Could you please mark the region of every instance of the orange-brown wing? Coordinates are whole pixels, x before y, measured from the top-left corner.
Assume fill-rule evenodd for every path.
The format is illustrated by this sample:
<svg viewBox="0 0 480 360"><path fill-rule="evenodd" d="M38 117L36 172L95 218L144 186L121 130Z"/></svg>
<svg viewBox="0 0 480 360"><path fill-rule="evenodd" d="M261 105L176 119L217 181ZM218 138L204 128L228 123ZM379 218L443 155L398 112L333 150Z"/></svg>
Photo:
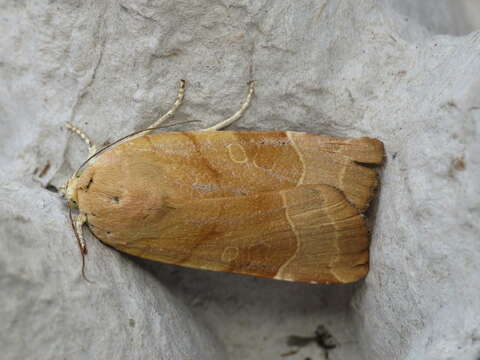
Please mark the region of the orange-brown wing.
<svg viewBox="0 0 480 360"><path fill-rule="evenodd" d="M157 203L149 201L128 211L121 211L122 205L107 207L90 205L90 209L84 209L87 215L90 228L99 239L125 253L157 261L197 268L238 273L286 280L319 283L340 283L356 281L366 275L368 268L368 233L363 216L345 198L341 192L330 186L322 185L303 185L298 187L242 196L218 198L179 200L159 199ZM87 214L97 212L92 216Z"/></svg>
<svg viewBox="0 0 480 360"><path fill-rule="evenodd" d="M283 189L306 184L324 184L336 187L344 193L346 198L362 212L367 208L377 185L377 175L375 170L358 164L361 163L380 164L384 156L383 145L380 141L368 138L352 139L342 139L312 134L289 132L183 132L163 133L141 137L118 145L102 154L91 167L95 167L94 171L103 182L110 182L116 186L122 181L126 186L141 179L148 188L161 189L163 195L172 198L210 198L238 196Z"/></svg>
<svg viewBox="0 0 480 360"><path fill-rule="evenodd" d="M382 142L376 139L364 137L360 138L346 139L303 133L288 132L289 137L302 158L304 166L303 175L298 184L325 184L333 186L342 191L347 199L362 212L366 210L375 193L378 183L376 170L360 164L370 164L377 165L382 163L384 158L384 147Z"/></svg>

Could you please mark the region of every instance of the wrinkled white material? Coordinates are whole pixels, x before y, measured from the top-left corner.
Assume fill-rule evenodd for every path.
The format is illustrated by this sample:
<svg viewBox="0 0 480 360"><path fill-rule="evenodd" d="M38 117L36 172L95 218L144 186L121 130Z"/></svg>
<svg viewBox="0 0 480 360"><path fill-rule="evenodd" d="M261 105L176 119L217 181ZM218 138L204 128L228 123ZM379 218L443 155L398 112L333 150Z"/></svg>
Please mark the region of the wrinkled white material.
<svg viewBox="0 0 480 360"><path fill-rule="evenodd" d="M317 325L325 324L338 342L329 359L355 360L473 359L480 354L480 32L480 3L473 1L356 0L336 1L212 1L78 0L65 2L35 2L3 1L0 5L0 349L5 359L228 359L237 360L276 359L292 350L284 340L291 334L311 336ZM117 253L88 235L87 273L94 284L79 279L80 259L64 205L57 195L42 188L49 183L59 186L86 157L86 146L63 128L67 120L84 129L100 145L148 125L173 103L179 78L188 80L185 102L175 120L202 120L181 128L206 127L234 113L244 98L247 80L256 79L256 96L245 116L231 128L295 130L350 137L373 136L385 142L387 154L380 193L369 214L373 228L370 275L356 286L313 286L186 269L143 262ZM311 344L287 359L322 358L323 351ZM38 176L49 162L50 167L43 177Z"/></svg>

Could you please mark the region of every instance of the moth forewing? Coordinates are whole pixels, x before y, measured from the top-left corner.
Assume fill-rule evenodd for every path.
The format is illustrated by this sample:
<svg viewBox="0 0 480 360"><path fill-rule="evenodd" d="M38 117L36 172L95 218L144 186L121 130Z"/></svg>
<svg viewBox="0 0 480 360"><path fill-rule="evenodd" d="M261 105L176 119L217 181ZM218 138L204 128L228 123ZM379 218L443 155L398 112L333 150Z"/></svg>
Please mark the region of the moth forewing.
<svg viewBox="0 0 480 360"><path fill-rule="evenodd" d="M368 231L360 211L370 200L377 184L376 171L357 164L345 144L341 149L348 154L318 150L316 155L311 145L302 144L302 135L321 144L331 140L318 135L277 132L225 132L173 132L144 136L119 145L103 153L79 178L77 191L80 211L86 214L90 228L99 239L123 252L148 259L197 268L232 272L279 279L320 283L351 282L363 277L368 272Z"/></svg>

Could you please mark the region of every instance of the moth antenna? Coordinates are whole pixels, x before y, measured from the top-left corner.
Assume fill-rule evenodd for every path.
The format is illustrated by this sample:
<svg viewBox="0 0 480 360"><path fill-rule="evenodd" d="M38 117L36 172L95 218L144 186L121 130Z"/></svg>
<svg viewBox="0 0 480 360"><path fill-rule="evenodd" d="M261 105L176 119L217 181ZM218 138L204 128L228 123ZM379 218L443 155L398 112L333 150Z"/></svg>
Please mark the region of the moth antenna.
<svg viewBox="0 0 480 360"><path fill-rule="evenodd" d="M69 216L72 228L74 232L81 255L82 261L81 274L84 280L90 283L92 283L87 277L85 271L85 257L88 252L87 248L82 235L80 234L79 233L77 228L79 225L81 229L81 227L85 221L84 216L80 215L79 214L76 221L74 221L72 213L72 209L69 209Z"/></svg>
<svg viewBox="0 0 480 360"><path fill-rule="evenodd" d="M241 107L238 111L228 118L218 123L213 126L200 130L202 131L215 131L220 130L230 125L239 119L240 119L251 103L251 99L254 93L255 82L252 80L247 83L249 89L245 100Z"/></svg>
<svg viewBox="0 0 480 360"><path fill-rule="evenodd" d="M66 123L66 128L77 135L78 136L85 142L88 147L89 156L95 153L97 148L96 146L90 138L80 129L75 126L69 122Z"/></svg>
<svg viewBox="0 0 480 360"><path fill-rule="evenodd" d="M155 128L173 116L178 108L180 107L183 102L185 91L185 80L180 80L179 83L179 88L176 100L172 106L168 111L152 124L148 127L151 128ZM153 130L146 130L146 134L147 134Z"/></svg>

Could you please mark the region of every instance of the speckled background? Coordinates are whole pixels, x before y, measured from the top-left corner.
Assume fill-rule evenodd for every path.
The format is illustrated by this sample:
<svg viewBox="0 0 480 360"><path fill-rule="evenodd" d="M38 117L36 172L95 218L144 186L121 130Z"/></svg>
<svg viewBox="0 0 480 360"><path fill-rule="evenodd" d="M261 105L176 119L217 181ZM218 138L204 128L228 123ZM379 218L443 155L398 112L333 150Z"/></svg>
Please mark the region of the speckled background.
<svg viewBox="0 0 480 360"><path fill-rule="evenodd" d="M338 346L328 353L331 360L439 359L474 360L480 355L480 86L480 3L476 1L419 0L269 1L185 1L120 0L20 1L0 0L0 323L1 359L133 359L324 360L324 351L313 342L302 348L287 345L288 335L312 336L318 325L324 325L332 334ZM144 127L171 106L180 77L189 81L185 103L175 120L202 120L181 128L207 127L235 111L245 95L247 80L256 79L256 96L249 111L232 129L287 129L350 137L371 135L384 141L388 157L381 171L382 187L369 215L372 228L371 271L365 281L345 286L314 286L187 269L141 261L118 253L88 236L87 272L93 284L80 280L80 259L63 200L45 188L47 184L60 185L86 157L85 145L64 129L67 120L83 128L99 145Z"/></svg>

